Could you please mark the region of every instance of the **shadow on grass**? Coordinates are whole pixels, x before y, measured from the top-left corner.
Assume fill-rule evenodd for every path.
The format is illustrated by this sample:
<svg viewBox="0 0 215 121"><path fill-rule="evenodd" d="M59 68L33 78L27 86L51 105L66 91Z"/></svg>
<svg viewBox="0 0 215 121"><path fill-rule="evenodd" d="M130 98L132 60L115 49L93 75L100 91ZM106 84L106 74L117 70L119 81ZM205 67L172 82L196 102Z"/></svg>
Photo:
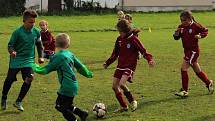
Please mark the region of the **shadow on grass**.
<svg viewBox="0 0 215 121"><path fill-rule="evenodd" d="M0 117L3 116L14 114L20 114L22 112L18 111L1 111L0 113Z"/></svg>
<svg viewBox="0 0 215 121"><path fill-rule="evenodd" d="M196 118L197 119L191 120L194 121L215 121L215 114L211 114L213 115L208 115Z"/></svg>

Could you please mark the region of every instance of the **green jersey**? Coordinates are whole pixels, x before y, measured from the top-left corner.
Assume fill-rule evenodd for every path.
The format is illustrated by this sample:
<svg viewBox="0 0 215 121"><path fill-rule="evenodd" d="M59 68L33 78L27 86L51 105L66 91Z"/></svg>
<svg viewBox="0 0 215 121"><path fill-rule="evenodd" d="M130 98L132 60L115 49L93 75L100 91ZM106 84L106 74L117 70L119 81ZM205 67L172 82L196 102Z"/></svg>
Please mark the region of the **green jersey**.
<svg viewBox="0 0 215 121"><path fill-rule="evenodd" d="M92 76L92 72L91 72L81 63L79 59L74 56L74 54L67 50L61 50L58 52L51 58L49 64L44 67L39 67L38 65L34 66L33 65L33 69L36 73L43 74L47 74L52 71L57 71L59 83L61 85L59 90L57 91L62 95L72 97L76 95L77 95L78 89L78 82L76 78L75 72L74 68L75 69L81 74L89 78L93 77Z"/></svg>
<svg viewBox="0 0 215 121"><path fill-rule="evenodd" d="M14 51L16 52L16 57L10 57L9 69L10 68L16 68L31 67L33 63L34 65L35 53L35 45L37 45L38 53L40 58L42 55L42 49L41 42L39 38L40 38L40 34L39 30L33 27L30 31L26 31L24 27L25 26L22 26L20 27L14 31L12 35L8 44L8 50L9 52Z"/></svg>

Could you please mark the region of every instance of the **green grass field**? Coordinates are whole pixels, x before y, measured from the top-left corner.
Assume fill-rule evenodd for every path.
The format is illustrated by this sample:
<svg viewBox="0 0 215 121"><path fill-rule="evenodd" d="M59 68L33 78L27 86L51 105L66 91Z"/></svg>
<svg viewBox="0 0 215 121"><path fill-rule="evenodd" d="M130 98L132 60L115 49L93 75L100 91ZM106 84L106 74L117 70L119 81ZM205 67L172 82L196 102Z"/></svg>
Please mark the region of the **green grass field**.
<svg viewBox="0 0 215 121"><path fill-rule="evenodd" d="M138 109L134 112L129 111L124 113L114 114L113 112L119 105L112 90L112 77L116 63L112 64L107 70L103 69L102 64L110 55L112 51L116 37L118 36L118 32L114 31L117 19L115 15L93 16L42 16L37 19L37 27L39 20L46 19L49 23L50 29L56 34L60 32L67 32L71 37L72 43L69 49L75 53L83 63L87 65L94 73L94 78L88 79L78 74L79 86L79 94L74 101L75 105L89 111L88 121L97 121L92 111L93 105L98 102L104 102L108 107L108 113L102 121L190 121L215 121L215 95L207 95L207 90L202 82L196 76L190 67L189 74L190 79L189 88L189 98L183 99L174 96L174 92L178 91L181 85L180 74L180 68L182 61L183 53L183 49L180 41L174 41L172 37L173 32L180 22L179 19L179 13L146 13L144 14L133 14L134 24L143 30L140 34L140 38L144 45L154 57L157 65L153 68L149 68L147 62L143 59L139 60L134 79L134 83L128 85L138 101ZM17 111L12 105L16 99L22 84L21 75L18 75L18 81L13 84L8 96L8 106L6 111L0 113L0 121L64 121L63 116L54 109L56 97L56 92L59 86L58 84L56 71L46 76L36 75L31 88L23 103L25 110L24 112ZM205 26L209 27L209 36L205 39L200 40L201 55L199 59L199 62L203 70L207 73L208 77L215 80L214 68L215 62L215 58L214 54L215 50L215 21L215 12L201 12L199 13L194 13L195 19ZM1 90L7 73L9 57L7 51L7 43L13 30L22 23L21 17L11 17L7 18L0 18L0 68L0 85ZM152 32L147 31L150 26Z"/></svg>

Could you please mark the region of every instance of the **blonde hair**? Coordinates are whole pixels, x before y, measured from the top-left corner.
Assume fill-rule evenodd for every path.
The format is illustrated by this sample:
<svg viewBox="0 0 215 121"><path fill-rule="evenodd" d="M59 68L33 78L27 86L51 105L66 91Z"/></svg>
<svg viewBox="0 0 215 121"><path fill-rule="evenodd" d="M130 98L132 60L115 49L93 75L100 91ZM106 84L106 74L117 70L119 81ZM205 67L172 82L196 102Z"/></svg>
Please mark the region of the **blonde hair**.
<svg viewBox="0 0 215 121"><path fill-rule="evenodd" d="M62 48L66 48L65 49L69 47L70 43L70 38L68 34L64 33L59 33L58 36L57 34L55 38L56 42L56 47Z"/></svg>
<svg viewBox="0 0 215 121"><path fill-rule="evenodd" d="M120 20L125 18L125 16L124 12L120 10L120 11L117 12L118 18Z"/></svg>
<svg viewBox="0 0 215 121"><path fill-rule="evenodd" d="M126 14L125 17L126 20L132 20L132 15L130 14Z"/></svg>
<svg viewBox="0 0 215 121"><path fill-rule="evenodd" d="M46 26L48 26L48 22L44 20L42 20L39 22L39 26L41 23L45 23Z"/></svg>

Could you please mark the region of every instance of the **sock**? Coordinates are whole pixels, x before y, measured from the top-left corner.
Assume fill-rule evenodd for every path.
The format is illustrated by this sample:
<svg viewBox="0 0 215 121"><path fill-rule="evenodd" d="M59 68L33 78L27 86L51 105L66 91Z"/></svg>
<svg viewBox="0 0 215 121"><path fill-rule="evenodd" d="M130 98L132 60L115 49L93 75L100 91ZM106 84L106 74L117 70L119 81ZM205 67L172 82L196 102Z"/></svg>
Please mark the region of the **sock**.
<svg viewBox="0 0 215 121"><path fill-rule="evenodd" d="M196 73L196 74L207 86L211 83L210 82L206 74L202 71L200 73Z"/></svg>
<svg viewBox="0 0 215 121"><path fill-rule="evenodd" d="M187 71L182 71L181 69L181 74L182 84L182 88L184 91L188 91L188 83L189 79Z"/></svg>
<svg viewBox="0 0 215 121"><path fill-rule="evenodd" d="M65 119L67 119L67 121L77 121L76 117L72 114L74 113L70 113L69 111L66 111L62 112L62 113Z"/></svg>
<svg viewBox="0 0 215 121"><path fill-rule="evenodd" d="M29 84L25 82L24 82L22 86L18 97L16 101L19 102L21 102L27 93L30 88L31 84Z"/></svg>
<svg viewBox="0 0 215 121"><path fill-rule="evenodd" d="M124 94L128 100L130 104L133 100L134 102L134 98L130 91L126 92L124 92Z"/></svg>
<svg viewBox="0 0 215 121"><path fill-rule="evenodd" d="M82 110L78 108L73 106L73 110L72 110L74 114L78 115L79 117L82 116L83 112Z"/></svg>
<svg viewBox="0 0 215 121"><path fill-rule="evenodd" d="M121 92L117 92L119 93L116 93L116 97L121 106L121 107L126 108L127 108L127 105L123 97Z"/></svg>
<svg viewBox="0 0 215 121"><path fill-rule="evenodd" d="M10 81L6 79L3 86L2 95L2 100L6 100L7 99L7 95L10 89L13 82L14 81Z"/></svg>

